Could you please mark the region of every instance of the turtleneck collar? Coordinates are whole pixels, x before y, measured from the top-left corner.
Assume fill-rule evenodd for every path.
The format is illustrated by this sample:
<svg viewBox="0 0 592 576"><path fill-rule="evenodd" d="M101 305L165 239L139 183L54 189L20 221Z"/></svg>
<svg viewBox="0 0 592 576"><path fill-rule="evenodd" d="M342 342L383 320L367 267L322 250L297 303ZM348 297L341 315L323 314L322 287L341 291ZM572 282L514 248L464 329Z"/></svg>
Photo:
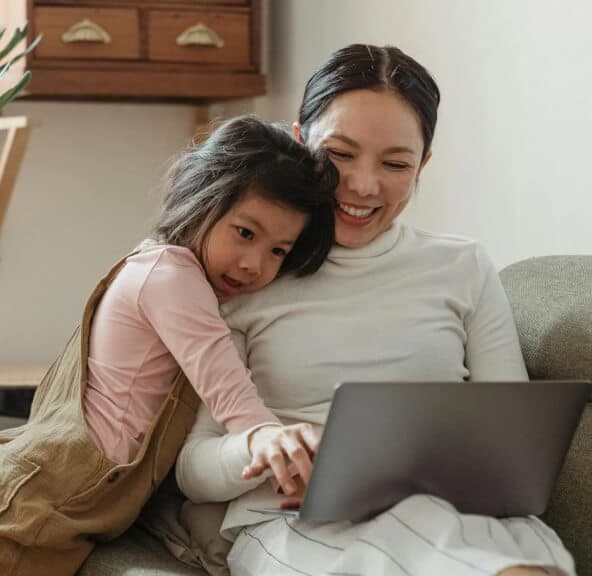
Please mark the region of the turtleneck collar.
<svg viewBox="0 0 592 576"><path fill-rule="evenodd" d="M392 226L369 243L365 245L355 248L348 248L337 245L333 246L328 257L328 261L337 262L348 259L358 259L378 257L392 250L400 237L403 226L400 222L395 221Z"/></svg>

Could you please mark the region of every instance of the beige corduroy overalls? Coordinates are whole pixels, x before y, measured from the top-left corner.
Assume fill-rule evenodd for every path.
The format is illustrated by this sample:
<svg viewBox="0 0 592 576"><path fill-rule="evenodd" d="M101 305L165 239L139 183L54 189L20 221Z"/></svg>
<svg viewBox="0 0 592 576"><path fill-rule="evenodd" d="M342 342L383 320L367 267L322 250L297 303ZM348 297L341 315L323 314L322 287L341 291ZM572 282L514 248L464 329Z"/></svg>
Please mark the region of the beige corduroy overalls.
<svg viewBox="0 0 592 576"><path fill-rule="evenodd" d="M193 425L199 400L192 386L180 371L165 402L157 413L134 461L125 465L117 465L107 459L89 437L82 407L82 400L87 380L87 363L90 328L94 311L108 286L124 264L125 259L118 263L96 287L85 308L81 325L75 332L63 352L44 377L35 395L29 421L23 427L0 431L0 576L74 575L97 541L108 540L121 534L134 522L144 504L172 467L186 435Z"/></svg>

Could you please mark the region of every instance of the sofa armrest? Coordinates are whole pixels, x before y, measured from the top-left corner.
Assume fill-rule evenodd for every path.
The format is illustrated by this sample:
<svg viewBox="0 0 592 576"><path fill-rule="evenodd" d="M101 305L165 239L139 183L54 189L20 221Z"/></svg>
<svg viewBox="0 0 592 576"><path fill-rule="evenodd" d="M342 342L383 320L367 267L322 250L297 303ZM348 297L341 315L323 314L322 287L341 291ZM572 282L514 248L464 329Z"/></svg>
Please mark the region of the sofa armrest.
<svg viewBox="0 0 592 576"><path fill-rule="evenodd" d="M501 271L500 276L512 308L527 369L532 379L592 379L592 256L546 256L526 260L513 264ZM543 518L556 531L575 558L578 574L582 576L592 576L592 445L592 403L585 410L560 475L548 508Z"/></svg>

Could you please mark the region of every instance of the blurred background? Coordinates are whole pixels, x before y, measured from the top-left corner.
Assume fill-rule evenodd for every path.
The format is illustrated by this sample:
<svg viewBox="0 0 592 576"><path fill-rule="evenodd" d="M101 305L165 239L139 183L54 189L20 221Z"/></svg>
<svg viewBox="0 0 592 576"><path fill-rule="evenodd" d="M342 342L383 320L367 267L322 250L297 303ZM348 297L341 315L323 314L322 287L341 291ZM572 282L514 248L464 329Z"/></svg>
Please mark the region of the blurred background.
<svg viewBox="0 0 592 576"><path fill-rule="evenodd" d="M266 0L262 5L262 67L268 90L264 96L209 105L210 118L222 118L247 111L289 124L295 119L306 79L330 51L353 42L397 45L427 66L440 85L442 101L431 161L425 171L416 197L403 218L425 229L475 237L484 243L499 269L517 260L537 255L592 253L592 181L589 138L592 131L592 75L590 71L592 4L583 0ZM171 157L190 141L196 129L196 108L193 104L18 100L4 108L4 116L26 114L33 128L0 236L0 363L47 363L59 353L81 316L82 307L101 274L148 233L159 205L161 178Z"/></svg>

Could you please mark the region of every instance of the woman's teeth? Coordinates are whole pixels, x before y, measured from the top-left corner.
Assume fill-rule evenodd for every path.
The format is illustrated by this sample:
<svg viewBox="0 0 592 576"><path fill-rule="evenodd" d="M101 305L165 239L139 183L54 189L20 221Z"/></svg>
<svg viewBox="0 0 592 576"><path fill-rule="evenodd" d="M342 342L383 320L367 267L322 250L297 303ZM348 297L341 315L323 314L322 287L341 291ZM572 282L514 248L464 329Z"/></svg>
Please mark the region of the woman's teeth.
<svg viewBox="0 0 592 576"><path fill-rule="evenodd" d="M339 208L348 215L360 218L365 218L369 216L376 209L372 208L358 208L344 204L338 203Z"/></svg>

